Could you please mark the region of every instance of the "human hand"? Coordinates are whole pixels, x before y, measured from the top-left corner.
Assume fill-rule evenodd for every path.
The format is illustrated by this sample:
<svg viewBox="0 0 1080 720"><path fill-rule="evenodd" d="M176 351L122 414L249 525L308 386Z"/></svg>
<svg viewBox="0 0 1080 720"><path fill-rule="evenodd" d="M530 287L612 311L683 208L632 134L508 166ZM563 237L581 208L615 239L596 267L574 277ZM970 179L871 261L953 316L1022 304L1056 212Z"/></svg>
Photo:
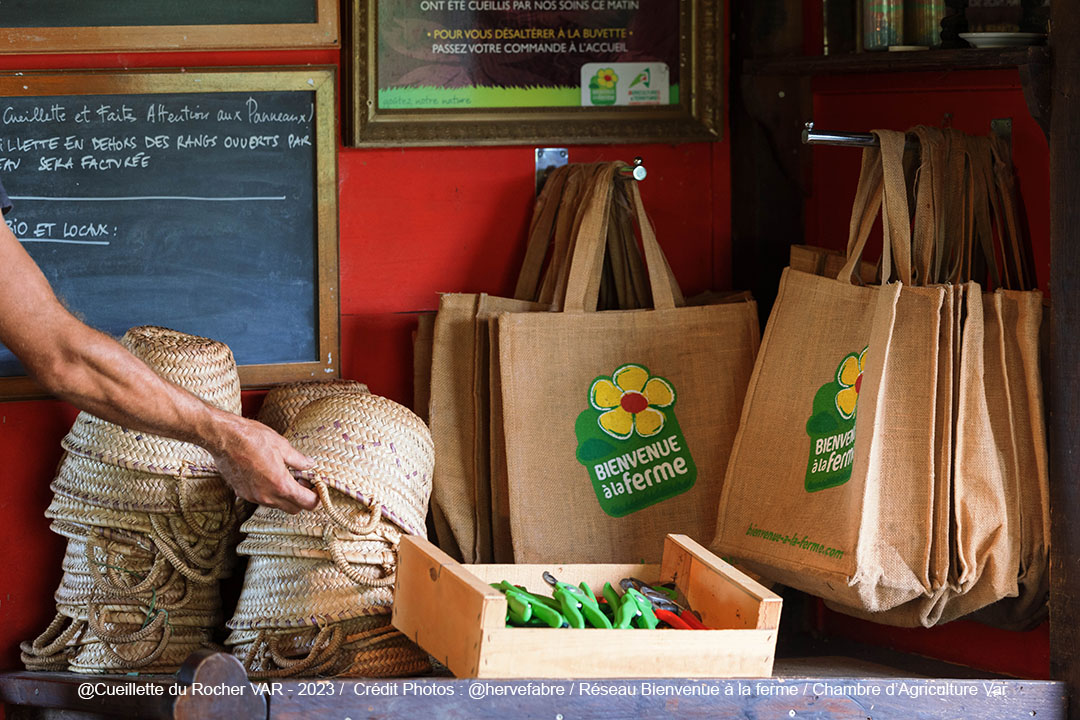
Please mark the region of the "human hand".
<svg viewBox="0 0 1080 720"><path fill-rule="evenodd" d="M223 413L221 437L223 441L215 448L208 448L214 457L218 470L237 495L243 499L262 505L279 508L291 514L318 507L318 496L294 477L288 468L306 470L313 466L313 461L292 447L286 439L265 425L239 416Z"/></svg>

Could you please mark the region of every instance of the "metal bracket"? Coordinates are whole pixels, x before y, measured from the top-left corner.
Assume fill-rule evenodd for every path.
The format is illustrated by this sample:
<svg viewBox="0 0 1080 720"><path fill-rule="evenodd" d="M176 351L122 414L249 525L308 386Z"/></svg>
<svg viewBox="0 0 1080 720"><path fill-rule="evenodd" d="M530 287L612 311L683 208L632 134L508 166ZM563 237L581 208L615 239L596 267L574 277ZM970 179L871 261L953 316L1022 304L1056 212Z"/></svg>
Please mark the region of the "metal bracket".
<svg viewBox="0 0 1080 720"><path fill-rule="evenodd" d="M535 192L538 196L543 186L549 172L556 167L567 165L569 153L567 148L535 148Z"/></svg>

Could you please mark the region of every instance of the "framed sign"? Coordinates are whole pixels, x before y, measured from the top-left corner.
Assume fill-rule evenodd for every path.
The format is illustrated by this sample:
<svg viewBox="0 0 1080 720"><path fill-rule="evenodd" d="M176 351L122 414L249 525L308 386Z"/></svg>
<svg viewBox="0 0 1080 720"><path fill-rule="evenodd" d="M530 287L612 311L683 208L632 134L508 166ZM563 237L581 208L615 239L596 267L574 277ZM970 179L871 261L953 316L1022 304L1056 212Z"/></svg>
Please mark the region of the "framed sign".
<svg viewBox="0 0 1080 720"><path fill-rule="evenodd" d="M338 0L186 0L182 2L162 2L143 0L4 0L0 9L0 53L57 53L111 51L140 51L329 47L339 46Z"/></svg>
<svg viewBox="0 0 1080 720"><path fill-rule="evenodd" d="M346 136L355 146L658 141L719 140L723 114L723 3L719 0L394 0L352 0L349 28L351 45L349 118Z"/></svg>

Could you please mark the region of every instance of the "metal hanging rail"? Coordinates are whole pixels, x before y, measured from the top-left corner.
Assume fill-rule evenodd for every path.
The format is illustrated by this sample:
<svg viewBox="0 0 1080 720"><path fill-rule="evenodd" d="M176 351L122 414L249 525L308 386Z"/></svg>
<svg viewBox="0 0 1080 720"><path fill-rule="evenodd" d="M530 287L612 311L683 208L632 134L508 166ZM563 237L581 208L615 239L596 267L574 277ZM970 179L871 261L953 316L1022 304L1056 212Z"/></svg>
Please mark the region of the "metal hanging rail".
<svg viewBox="0 0 1080 720"><path fill-rule="evenodd" d="M870 133L860 133L825 131L816 130L812 121L806 123L802 133L802 142L806 144L829 145L851 147L878 147L879 143L877 137ZM906 145L909 149L917 147L917 142L909 139Z"/></svg>

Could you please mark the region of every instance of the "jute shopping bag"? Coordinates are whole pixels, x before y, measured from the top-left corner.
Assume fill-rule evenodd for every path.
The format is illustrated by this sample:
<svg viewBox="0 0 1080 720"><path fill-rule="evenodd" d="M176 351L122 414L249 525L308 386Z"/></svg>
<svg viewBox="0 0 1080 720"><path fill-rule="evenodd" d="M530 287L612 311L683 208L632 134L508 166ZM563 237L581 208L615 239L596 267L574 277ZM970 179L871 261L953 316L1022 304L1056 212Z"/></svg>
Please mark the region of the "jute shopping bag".
<svg viewBox="0 0 1080 720"><path fill-rule="evenodd" d="M519 562L622 562L657 561L665 533L681 532L701 540L711 536L721 482L759 335L753 302L681 308L682 298L655 238L634 184L629 189L641 233L654 310L596 312L613 167L605 168L597 182L607 191L594 193L575 244L562 313L500 314L497 331L505 455L508 475L508 495L514 559Z"/></svg>
<svg viewBox="0 0 1080 720"><path fill-rule="evenodd" d="M933 430L934 440L934 476L929 532L929 555L927 592L888 610L871 613L861 608L850 608L828 600L826 604L832 609L881 623L909 627L933 624L937 619L940 600L948 590L951 546L953 408L957 373L955 358L959 351L959 333L962 304L960 287L948 287L943 295L939 328L936 387L932 393L927 389L925 396L934 406ZM919 141L921 163L915 175L916 181L912 196L915 206L911 245L911 277L923 282L933 280L940 258L935 256L943 233L943 182L945 155L944 138L940 131L930 128L918 127L913 130ZM892 234L892 240L902 241L902 237Z"/></svg>
<svg viewBox="0 0 1080 720"><path fill-rule="evenodd" d="M879 622L907 626L936 624L960 617L1002 598L1017 595L1017 576L1025 578L1020 549L1037 541L1023 539L1021 517L1022 496L1015 428L1020 421L1011 403L1011 390L1024 382L1008 378L1005 346L1017 335L1010 328L1022 328L1025 323L1004 316L1003 291L984 295L979 284L969 281L981 253L987 273L993 278L1009 278L1009 272L999 272L990 237L990 219L986 199L994 184L989 174L989 149L984 139L968 138L952 133L948 152L952 159L938 164L946 170L944 187L927 171L927 139L935 141L928 132L922 132L924 163L920 195L931 185L937 198L951 198L942 204L947 214L961 219L936 239L951 248L949 254L916 241L914 254L923 256L917 264L926 278L928 266L950 257L950 294L962 311L955 319L959 342L953 355L954 397L954 447L952 460L949 582L940 594L915 600L885 612L870 613L857 609L838 609ZM1010 605L1030 610L1032 595L1025 602ZM1041 308L1039 297L1033 297L1033 306ZM1032 589L1037 588L1036 576L1032 575ZM920 235L917 212L916 235ZM1000 220L993 224L1002 232ZM939 393L939 409L944 398Z"/></svg>
<svg viewBox="0 0 1080 720"><path fill-rule="evenodd" d="M435 323L432 365L431 426L439 460L433 485L432 506L440 543L468 562L493 562L493 498L489 432L490 412L488 322L500 312L538 312L560 307L568 271L566 265L590 195L594 190L594 176L606 163L561 166L550 174L535 206L524 259L512 299L482 294L444 294ZM637 306L633 270L642 261L636 245L627 246L625 238L613 230L608 237L609 246L619 250L605 268L608 275L602 288L615 305ZM612 208L612 228L629 220L628 208Z"/></svg>
<svg viewBox="0 0 1080 720"><path fill-rule="evenodd" d="M848 260L839 280L785 270L747 394L722 496L714 548L739 560L764 576L849 606L878 612L933 593L935 453L934 421L938 350L944 291L892 283L879 288L854 286L850 280L861 256L873 217L867 210L880 195L884 229L883 278L891 277L893 250L897 251L898 276L910 280L910 230L902 163L904 134L877 130L882 148L866 150L852 215Z"/></svg>
<svg viewBox="0 0 1080 720"><path fill-rule="evenodd" d="M477 436L486 424L487 406L477 402L477 336L476 319L481 301L480 294L452 293L441 296L432 334L429 423L438 460L434 472L431 501L432 514L440 547L453 557L466 562L478 562L476 466ZM571 177L570 167L564 166L552 172L537 200L523 262L511 304L532 301L536 295L551 240L551 231L560 220L559 212L567 182ZM486 298L484 303L486 312L497 304L497 298Z"/></svg>
<svg viewBox="0 0 1080 720"><path fill-rule="evenodd" d="M501 383L499 370L497 314L504 312L529 312L560 309L564 298L554 296L557 284L565 293L565 278L559 283L547 279L560 275L568 276L568 267L562 273L550 265L541 288L540 302L512 304L506 301L492 302L482 295L477 312L477 369L480 373L486 368L488 375L486 385L477 381L477 395L480 402L488 401L490 419L487 452L478 447L476 476L478 480L477 524L481 558L486 557L484 544L485 530L490 532L491 558L494 562L509 563L514 561L513 540L510 525L510 502L503 432ZM647 305L649 301L647 278L633 228L633 213L626 182L615 181L612 186L613 198L608 226L605 270L610 272L610 282L601 284L601 292L607 285L611 288L609 304L614 304L617 309L631 309ZM556 227L554 245L569 248L574 248L573 238L579 232L587 205L579 204L573 222ZM581 166L579 177L588 182L601 166ZM486 471L487 498L482 496ZM576 197L584 199L586 193L579 190ZM489 509L490 513L485 519L484 510ZM572 237L562 238L564 231ZM596 183L589 183L590 192ZM564 256L563 265L569 266Z"/></svg>
<svg viewBox="0 0 1080 720"><path fill-rule="evenodd" d="M1047 454L1039 358L1039 339L1043 314L1042 294L1033 288L1035 282L1027 259L1030 253L1019 231L1008 151L998 137L980 138L971 147L975 169L982 174L981 192L973 194L977 205L986 210L996 231L996 252L986 259L991 266L1000 260L1000 288L983 296L986 327L985 357L990 418L1000 456L1004 461L1004 475L1012 504L1013 536L1017 543L1017 560L1011 567L1016 571L1016 597L1007 597L977 614L975 619L1008 629L1028 629L1045 619L1048 592L1049 516Z"/></svg>

